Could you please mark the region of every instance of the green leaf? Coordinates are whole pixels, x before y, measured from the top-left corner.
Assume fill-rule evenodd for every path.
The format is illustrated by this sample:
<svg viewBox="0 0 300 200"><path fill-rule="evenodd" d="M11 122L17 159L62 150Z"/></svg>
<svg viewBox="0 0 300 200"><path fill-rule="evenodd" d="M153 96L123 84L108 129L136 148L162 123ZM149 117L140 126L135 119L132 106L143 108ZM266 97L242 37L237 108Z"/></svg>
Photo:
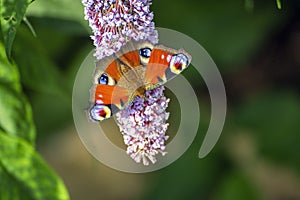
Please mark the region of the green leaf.
<svg viewBox="0 0 300 200"><path fill-rule="evenodd" d="M222 180L220 188L215 192L216 196L217 197L213 199L220 200L231 200L235 199L252 200L257 200L262 199L261 195L258 192L257 188L253 185L252 185L247 176L243 175L238 172L232 172L234 173L230 173Z"/></svg>
<svg viewBox="0 0 300 200"><path fill-rule="evenodd" d="M21 90L21 86L19 83L20 80L19 75L17 68L14 63L10 62L7 58L5 51L5 47L4 47L3 43L0 42L0 83L1 84L7 85L17 91L19 91Z"/></svg>
<svg viewBox="0 0 300 200"><path fill-rule="evenodd" d="M24 189L19 185L18 184L17 180L15 180L15 178L9 174L7 172L4 167L0 163L0 169L1 187L2 189L0 194L0 198L6 200L19 200L20 198L20 194L24 194ZM30 200L30 198L28 196L24 195L22 195L22 200ZM6 189L3 189L4 188Z"/></svg>
<svg viewBox="0 0 300 200"><path fill-rule="evenodd" d="M16 33L17 28L19 25L25 14L26 10L28 6L32 1L33 0L0 0L0 23L6 51L7 56L10 58L11 50L12 46Z"/></svg>
<svg viewBox="0 0 300 200"><path fill-rule="evenodd" d="M45 18L47 17L60 19L77 21L78 22L85 27L86 31L90 31L90 26L89 28L88 23L84 18L84 9L82 4L81 1L67 0L41 0L34 2L29 8L26 14L29 16L41 17Z"/></svg>
<svg viewBox="0 0 300 200"><path fill-rule="evenodd" d="M245 0L245 7L248 12L253 12L254 6L254 0Z"/></svg>
<svg viewBox="0 0 300 200"><path fill-rule="evenodd" d="M245 2L236 0L218 1L220 0L204 1L194 1L188 4L184 1L179 1L171 4L167 1L162 1L152 5L156 17L155 20L157 26L172 28L187 34L199 42L206 49L217 64L219 68L226 70L234 70L241 63L247 62L248 59L255 55L256 51L263 44L268 43L270 39L269 35L275 33L293 16L292 12L278 12L274 7L274 1L254 1L255 5L253 12L245 12ZM253 0L245 0L251 9ZM173 14L179 11L181 14Z"/></svg>
<svg viewBox="0 0 300 200"><path fill-rule="evenodd" d="M92 47L89 42L83 43L77 42L81 45L75 46L71 43L75 38L78 42L79 37L58 31L55 27L70 27L70 23L60 23L64 20L52 19L48 18L44 19L30 18L31 21L35 28L38 36L35 38L24 24L19 27L12 52L19 68L22 84L27 91L33 91L30 95L30 101L33 106L33 114L36 127L39 134L37 137L41 138L45 135L51 133L67 123L71 122L72 117L71 104L72 91L74 80L70 78L65 70L72 69L77 69L84 58ZM51 26L53 21L56 21L55 26ZM78 56L78 52L85 54L83 55ZM24 47L28 47L28 50L24 50ZM76 58L77 62L73 62Z"/></svg>
<svg viewBox="0 0 300 200"><path fill-rule="evenodd" d="M278 9L282 9L281 2L281 0L276 0L277 7Z"/></svg>
<svg viewBox="0 0 300 200"><path fill-rule="evenodd" d="M42 200L46 199L57 200L65 200L69 199L68 193L61 179L56 176L55 174L29 144L23 140L16 137L9 136L0 130L0 157L1 159L0 164L1 186L3 182L6 191L0 193L0 199L29 199Z"/></svg>
<svg viewBox="0 0 300 200"><path fill-rule="evenodd" d="M34 144L35 136L35 128L32 117L32 113L31 108L27 100L21 95L23 94L18 93L13 90L2 85L0 85L0 128L10 135L20 137L32 144Z"/></svg>
<svg viewBox="0 0 300 200"><path fill-rule="evenodd" d="M275 91L262 94L259 95L238 107L235 122L244 129L249 130L255 137L259 151L264 157L273 161L293 167L300 169L300 161L299 146L300 136L299 132L300 106L300 96L295 92L280 90Z"/></svg>
<svg viewBox="0 0 300 200"><path fill-rule="evenodd" d="M25 26L20 26L17 36L15 41L16 43L13 50L14 57L19 67L21 78L22 84L28 89L34 90L39 93L46 94L44 93L51 94L60 95L65 92L64 81L65 81L54 63L47 54L47 47L41 40L40 42L40 37L36 38L32 36L32 35ZM29 50L24 50L24 47L29 47Z"/></svg>
<svg viewBox="0 0 300 200"><path fill-rule="evenodd" d="M23 20L31 32L34 37L37 37L36 33L33 27L29 21L26 16L23 18Z"/></svg>
<svg viewBox="0 0 300 200"><path fill-rule="evenodd" d="M19 82L19 77L16 65L8 61L5 54L4 47L2 43L0 43L0 66L1 64L0 73L0 125L0 129L4 130L7 134L20 137L32 144L34 144L35 136L35 128L32 116L31 108L27 100L21 92L21 86Z"/></svg>

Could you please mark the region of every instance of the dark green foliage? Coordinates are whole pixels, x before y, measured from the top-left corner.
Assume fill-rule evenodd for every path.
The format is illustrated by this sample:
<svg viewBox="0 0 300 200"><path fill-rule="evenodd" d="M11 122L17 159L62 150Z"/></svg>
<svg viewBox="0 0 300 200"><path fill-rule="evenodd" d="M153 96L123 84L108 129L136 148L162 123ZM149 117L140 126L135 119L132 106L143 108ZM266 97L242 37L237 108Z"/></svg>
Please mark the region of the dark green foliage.
<svg viewBox="0 0 300 200"><path fill-rule="evenodd" d="M4 46L0 43L0 60L1 64L0 73L0 81L1 79L0 88L0 114L0 124L1 130L5 131L8 135L20 137L33 145L35 138L35 129L32 118L30 105L22 93L20 84L19 80L19 76L16 65L8 60L5 53Z"/></svg>
<svg viewBox="0 0 300 200"><path fill-rule="evenodd" d="M18 69L16 64L11 57L11 49L17 29L25 13L27 7L31 1L9 0L0 0L1 21L0 56L0 189L0 199L6 200L17 199L69 199L66 189L62 181L54 173L34 149L35 143L35 126L33 120L31 107L22 90ZM29 59L35 56L28 56L26 60L20 63L20 66L33 66ZM23 49L31 45L22 45ZM28 53L31 51L24 51Z"/></svg>
<svg viewBox="0 0 300 200"><path fill-rule="evenodd" d="M62 182L47 165L43 160L36 152L33 147L21 138L7 135L3 132L0 132L0 156L1 160L0 165L1 187L3 183L5 190L1 189L0 199L47 199L51 200L60 199L58 200L69 199L68 194Z"/></svg>
<svg viewBox="0 0 300 200"><path fill-rule="evenodd" d="M217 190L215 194L215 198L213 199L220 200L233 200L237 199L250 200L257 200L261 199L257 191L258 189L254 187L250 180L249 182L249 177L244 177L246 176L240 173L236 172L234 173L230 173L225 177L222 180L220 186Z"/></svg>
<svg viewBox="0 0 300 200"><path fill-rule="evenodd" d="M283 162L287 165L300 171L300 164L299 143L300 139L299 130L300 108L300 100L299 96L292 92L282 91L277 91L259 95L259 96L250 100L243 105L238 107L236 114L236 121L239 126L246 128L255 134L254 136L259 146L259 152L273 161L278 163Z"/></svg>
<svg viewBox="0 0 300 200"><path fill-rule="evenodd" d="M33 0L1 0L0 3L0 23L6 50L7 55L10 59L12 45L16 34L17 28L22 20L25 14L26 10L28 6L31 2Z"/></svg>

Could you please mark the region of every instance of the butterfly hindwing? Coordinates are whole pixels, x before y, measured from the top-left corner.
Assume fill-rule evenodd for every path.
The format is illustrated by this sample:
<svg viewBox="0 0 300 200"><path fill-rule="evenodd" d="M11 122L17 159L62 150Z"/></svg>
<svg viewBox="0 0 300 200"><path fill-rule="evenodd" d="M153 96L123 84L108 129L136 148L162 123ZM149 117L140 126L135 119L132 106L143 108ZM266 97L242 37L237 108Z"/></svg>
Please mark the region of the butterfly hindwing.
<svg viewBox="0 0 300 200"><path fill-rule="evenodd" d="M129 94L127 89L117 86L106 85L102 84L97 84L93 90L94 97L95 98L91 101L95 103L93 105L90 109L90 116L93 120L100 121L101 121L110 117L118 112L122 109L124 108L125 104L128 100L130 98L130 94Z"/></svg>
<svg viewBox="0 0 300 200"><path fill-rule="evenodd" d="M122 87L99 84L100 85L97 85L94 92L95 92L95 97L94 102L97 104L102 104L106 105L113 104L120 108L120 110L123 106L125 104L123 103L128 101L130 94L129 94L127 89Z"/></svg>

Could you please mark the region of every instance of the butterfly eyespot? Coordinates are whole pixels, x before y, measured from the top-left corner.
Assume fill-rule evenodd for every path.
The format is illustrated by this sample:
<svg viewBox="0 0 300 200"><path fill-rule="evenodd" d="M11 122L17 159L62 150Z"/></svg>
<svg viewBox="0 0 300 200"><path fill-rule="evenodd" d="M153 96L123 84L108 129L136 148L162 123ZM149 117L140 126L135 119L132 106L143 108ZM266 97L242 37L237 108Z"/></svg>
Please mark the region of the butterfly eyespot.
<svg viewBox="0 0 300 200"><path fill-rule="evenodd" d="M140 49L139 53L140 55L141 56L146 58L150 58L152 50L149 48L148 47Z"/></svg>
<svg viewBox="0 0 300 200"><path fill-rule="evenodd" d="M101 75L99 79L98 78L98 82L99 84L108 85L115 85L115 82L113 78L109 76L105 73L101 74Z"/></svg>
<svg viewBox="0 0 300 200"><path fill-rule="evenodd" d="M108 83L108 76L104 73L100 76L99 80L99 84L102 84L107 85Z"/></svg>
<svg viewBox="0 0 300 200"><path fill-rule="evenodd" d="M148 47L144 47L146 48L141 48L139 51L139 52L141 63L145 65L148 64L149 60L149 59L151 55L152 50Z"/></svg>
<svg viewBox="0 0 300 200"><path fill-rule="evenodd" d="M183 54L176 54L172 56L170 63L170 71L174 73L174 74L178 74L180 73L187 67L188 63L188 58Z"/></svg>
<svg viewBox="0 0 300 200"><path fill-rule="evenodd" d="M111 117L111 109L109 107L104 105L99 105L97 104L93 106L90 111L90 115L93 120L97 121L101 121L103 120Z"/></svg>

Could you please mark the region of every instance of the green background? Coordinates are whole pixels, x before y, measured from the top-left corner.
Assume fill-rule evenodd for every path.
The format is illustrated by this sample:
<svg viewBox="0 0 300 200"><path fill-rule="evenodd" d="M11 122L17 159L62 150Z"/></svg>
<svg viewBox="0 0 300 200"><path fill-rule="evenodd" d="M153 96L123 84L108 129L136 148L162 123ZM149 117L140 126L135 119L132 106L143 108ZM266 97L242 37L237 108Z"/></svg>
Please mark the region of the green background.
<svg viewBox="0 0 300 200"><path fill-rule="evenodd" d="M228 99L228 109L226 123L219 141L211 153L201 160L197 157L200 146L209 124L210 104L208 92L203 80L195 77L192 70L184 72L196 91L200 102L201 116L200 128L195 140L185 154L171 165L158 171L145 174L127 174L109 168L99 162L88 153L80 141L73 124L71 108L72 89L75 75L83 59L94 48L90 37L91 31L87 22L83 18L83 7L80 0L37 0L33 2L29 0L0 0L1 23L0 52L0 199L69 199L125 199L210 199L215 200L266 199L275 200L300 199L300 124L300 86L300 4L298 0L282 1L282 9L277 8L275 0L263 1L253 0L202 1L196 0L153 0L152 9L156 26L177 30L197 40L208 52L216 63L223 77ZM172 113L172 106L170 106L171 117L169 123L178 120ZM111 138L121 141L121 135L116 135Z"/></svg>

